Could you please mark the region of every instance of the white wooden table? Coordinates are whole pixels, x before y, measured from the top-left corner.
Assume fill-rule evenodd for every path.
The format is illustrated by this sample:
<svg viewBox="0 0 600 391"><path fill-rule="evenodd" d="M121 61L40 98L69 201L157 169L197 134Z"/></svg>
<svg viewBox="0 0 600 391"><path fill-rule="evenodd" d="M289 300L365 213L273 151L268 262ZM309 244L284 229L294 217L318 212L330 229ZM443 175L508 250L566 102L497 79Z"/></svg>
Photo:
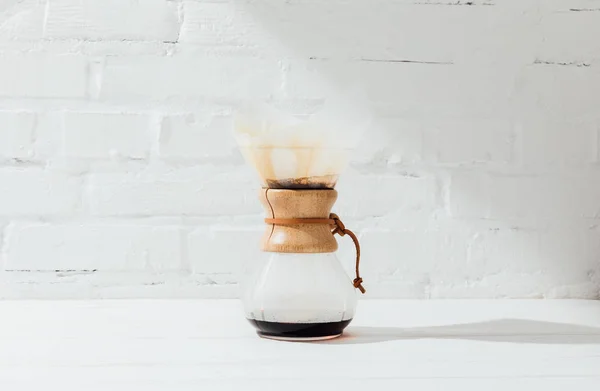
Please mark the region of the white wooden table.
<svg viewBox="0 0 600 391"><path fill-rule="evenodd" d="M452 390L529 390L600 390L600 301L361 301L358 315L342 339L319 343L291 343L260 339L246 322L238 301L124 300L117 301L0 301L0 390L196 390Z"/></svg>

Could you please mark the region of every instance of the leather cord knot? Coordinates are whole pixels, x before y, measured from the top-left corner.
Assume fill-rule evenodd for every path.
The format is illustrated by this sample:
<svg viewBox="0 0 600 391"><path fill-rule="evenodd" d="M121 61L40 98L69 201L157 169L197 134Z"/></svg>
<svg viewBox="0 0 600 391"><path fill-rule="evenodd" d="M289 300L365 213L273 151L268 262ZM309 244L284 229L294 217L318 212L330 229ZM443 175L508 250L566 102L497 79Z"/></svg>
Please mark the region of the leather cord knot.
<svg viewBox="0 0 600 391"><path fill-rule="evenodd" d="M363 279L361 278L355 278L353 281L353 283L354 287L359 289L363 293L365 293L366 290L362 286Z"/></svg>
<svg viewBox="0 0 600 391"><path fill-rule="evenodd" d="M334 213L331 213L329 217L334 223L335 227L332 232L335 236L335 234L339 234L341 236L345 236L346 234L346 230L345 226L341 220L340 220L339 216Z"/></svg>
<svg viewBox="0 0 600 391"><path fill-rule="evenodd" d="M351 230L347 229L336 213L331 213L328 219L324 218L265 218L264 220L266 224L281 225L310 224L326 224L333 226L332 231L332 235L348 236L352 239L356 249L356 258L355 267L356 277L353 281L353 286L358 289L364 294L367 290L362 286L363 280L360 276L359 268L361 255L360 244L358 238Z"/></svg>

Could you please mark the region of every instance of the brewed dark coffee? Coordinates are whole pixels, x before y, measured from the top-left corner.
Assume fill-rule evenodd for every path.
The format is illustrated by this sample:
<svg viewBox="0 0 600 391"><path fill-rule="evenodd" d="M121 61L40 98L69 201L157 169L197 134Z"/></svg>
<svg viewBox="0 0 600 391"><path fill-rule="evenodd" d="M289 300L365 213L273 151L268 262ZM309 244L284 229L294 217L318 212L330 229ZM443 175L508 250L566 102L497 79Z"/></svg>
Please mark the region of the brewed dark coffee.
<svg viewBox="0 0 600 391"><path fill-rule="evenodd" d="M286 323L263 321L252 319L247 320L258 330L258 334L267 337L290 338L315 338L333 336L341 334L345 327L350 323L352 319L335 322L313 323Z"/></svg>
<svg viewBox="0 0 600 391"><path fill-rule="evenodd" d="M318 176L304 177L281 179L266 179L266 184L268 188L275 189L333 189L337 182L338 177L334 175L330 175L326 176Z"/></svg>

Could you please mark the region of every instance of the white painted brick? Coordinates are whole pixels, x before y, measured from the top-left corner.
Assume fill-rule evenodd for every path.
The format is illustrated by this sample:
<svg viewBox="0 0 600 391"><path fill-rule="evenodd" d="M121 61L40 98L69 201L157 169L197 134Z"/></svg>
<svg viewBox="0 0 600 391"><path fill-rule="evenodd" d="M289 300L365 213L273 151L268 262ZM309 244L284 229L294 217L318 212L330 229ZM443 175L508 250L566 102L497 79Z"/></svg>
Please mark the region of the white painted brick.
<svg viewBox="0 0 600 391"><path fill-rule="evenodd" d="M177 3L165 0L146 0L142 1L130 0L105 0L101 2L93 0L53 0L49 2L45 25L45 38L52 38L106 40L157 40L173 42L177 40L179 31L179 25Z"/></svg>
<svg viewBox="0 0 600 391"><path fill-rule="evenodd" d="M161 158L174 159L195 159L218 158L228 158L237 153L237 147L232 133L233 126L231 117L219 116L212 116L188 114L166 117L162 119L159 142L159 154Z"/></svg>
<svg viewBox="0 0 600 391"><path fill-rule="evenodd" d="M528 168L540 171L561 169L582 168L598 161L598 130L598 126L594 121L574 120L558 120L532 118L521 122L518 126L519 130L521 162Z"/></svg>
<svg viewBox="0 0 600 391"><path fill-rule="evenodd" d="M598 217L600 210L598 200L600 196L600 184L597 177L583 176L577 175L575 176L520 177L499 177L493 178L490 189L491 197L491 216L498 218L512 217L524 218L573 217L593 218Z"/></svg>
<svg viewBox="0 0 600 391"><path fill-rule="evenodd" d="M364 134L357 146L355 151L352 155L352 165L368 168L375 170L388 166L403 164L409 165L422 162L423 158L423 125L421 120L398 118L376 118L368 129L365 129Z"/></svg>
<svg viewBox="0 0 600 391"><path fill-rule="evenodd" d="M530 297L545 297L549 298L570 297L569 291L574 291L582 297L587 297L589 288L592 283L590 276L597 267L598 235L595 229L583 224L567 224L542 231L516 228L508 229L493 229L477 234L471 246L468 264L479 268L477 274L472 274L472 267L464 271L469 274L473 285L480 294L485 295L486 288L495 290L498 295ZM507 269L514 273L514 280L503 282L507 277ZM527 279L536 281L534 287L525 287ZM469 295L466 289L461 295Z"/></svg>
<svg viewBox="0 0 600 391"><path fill-rule="evenodd" d="M0 61L0 97L62 98L83 98L86 94L87 63L84 57L75 55L36 54L10 55L3 55Z"/></svg>
<svg viewBox="0 0 600 391"><path fill-rule="evenodd" d="M451 217L460 218L488 218L490 214L489 178L485 174L461 173L456 173L451 176L449 193L448 198L448 211Z"/></svg>
<svg viewBox="0 0 600 391"><path fill-rule="evenodd" d="M76 212L81 198L81 179L57 172L35 168L0 168L0 216L33 216L68 215Z"/></svg>
<svg viewBox="0 0 600 391"><path fill-rule="evenodd" d="M591 224L584 222L577 221L569 222L555 223L550 229L540 234L540 257L544 263L542 269L552 271L555 275L570 278L578 278L583 273L588 273L593 274L598 267L597 255L600 250L600 245L598 228L595 224ZM535 261L527 261L533 264Z"/></svg>
<svg viewBox="0 0 600 391"><path fill-rule="evenodd" d="M430 299L430 275L422 273L413 273L407 271L401 274L396 274L390 279L381 278L375 283L370 279L367 288L369 293L369 297L375 299L380 299L389 297L419 299ZM367 284L366 279L364 284Z"/></svg>
<svg viewBox="0 0 600 391"><path fill-rule="evenodd" d="M211 44L241 44L273 51L279 46L284 47L290 52L299 57L342 58L360 58L398 60L449 61L464 52L465 41L478 39L476 35L469 32L483 29L490 22L490 15L500 15L489 7L469 7L429 6L406 1L377 1L377 12L373 12L371 2L365 0L348 2L318 2L310 1L287 3L276 1L210 4L191 2L184 3L185 18L182 33L182 40ZM515 19L514 13L506 15ZM406 37L419 37L419 39L410 39Z"/></svg>
<svg viewBox="0 0 600 391"><path fill-rule="evenodd" d="M276 38L262 27L260 21L253 13L255 4L240 4L236 2L209 2L183 1L183 13L184 17L181 29L179 42L190 43L212 46L247 46L254 47L261 46L269 48L276 44Z"/></svg>
<svg viewBox="0 0 600 391"><path fill-rule="evenodd" d="M547 175L543 176L531 175L514 176L510 175L457 175L453 176L450 189L449 206L450 214L455 217L487 218L498 219L535 219L539 221L562 217L577 218L597 218L600 213L600 183L595 175Z"/></svg>
<svg viewBox="0 0 600 391"><path fill-rule="evenodd" d="M176 55L167 57L142 56L111 58L107 59L103 76L100 99L162 99L188 97L209 97L233 99L269 97L280 90L282 81L280 67L276 60L240 56L222 55L207 56Z"/></svg>
<svg viewBox="0 0 600 391"><path fill-rule="evenodd" d="M45 13L45 2L37 0L10 1L7 8L6 4L2 4L2 15L0 15L0 41L22 40L23 41L42 39Z"/></svg>
<svg viewBox="0 0 600 391"><path fill-rule="evenodd" d="M36 122L36 117L34 113L18 112L0 112L0 159L4 158L25 159L30 158L34 155L33 145L35 140L34 133Z"/></svg>
<svg viewBox="0 0 600 391"><path fill-rule="evenodd" d="M510 0L484 5L445 7L446 8L462 8L465 14L448 21L456 24L452 26L443 26L449 30L454 31L452 37L458 41L450 43L451 47L455 47L454 64L469 65L477 64L483 67L496 69L499 75L514 70L532 63L535 58L534 52L541 38L539 30L539 20L545 16L539 11L543 4L534 0L516 1ZM473 31L478 31L474 35ZM516 35L515 31L520 31Z"/></svg>
<svg viewBox="0 0 600 391"><path fill-rule="evenodd" d="M5 249L6 257L5 270L142 270L155 271L181 268L180 232L178 228L131 225L114 225L90 223L80 224L73 223L64 225L46 224L14 224L7 229Z"/></svg>
<svg viewBox="0 0 600 391"><path fill-rule="evenodd" d="M374 106L382 104L392 105L390 111L395 117L428 118L441 116L474 118L501 117L510 113L512 109L511 103L516 93L515 81L518 73L511 67L500 71L492 67L484 67L473 65L431 64L378 61L354 61L350 62L317 60L291 60L286 72L285 92L291 96L310 98L320 98L329 96L331 89L343 90L349 86L365 92L365 98Z"/></svg>
<svg viewBox="0 0 600 391"><path fill-rule="evenodd" d="M597 44L596 38L600 35L600 14L597 2L586 2L582 3L561 3L554 12L547 12L540 20L538 27L541 38L534 49L536 56L539 60L557 63L585 63L600 58L600 49Z"/></svg>
<svg viewBox="0 0 600 391"><path fill-rule="evenodd" d="M513 270L517 273L530 273L544 268L544 262L542 259L540 251L540 232L517 229L490 229L482 233L477 234L471 243L469 257L469 264L476 266L480 272L479 277L483 277L487 274L498 273L509 268ZM468 272L473 275L470 269L464 272Z"/></svg>
<svg viewBox="0 0 600 391"><path fill-rule="evenodd" d="M410 216L421 216L431 213L441 206L441 198L434 176L404 175L357 175L349 171L341 179L338 187L339 199L335 206L336 211L346 219L383 218L395 219Z"/></svg>
<svg viewBox="0 0 600 391"><path fill-rule="evenodd" d="M424 154L429 161L445 164L473 164L490 163L507 164L513 160L513 149L515 136L511 124L504 120L478 120L469 118L468 120L461 120L445 119L439 122L424 124Z"/></svg>
<svg viewBox="0 0 600 391"><path fill-rule="evenodd" d="M57 112L38 113L17 111L0 111L0 161L16 163L22 162L31 163L47 162L60 155L63 145L63 135L60 131L63 123L62 114Z"/></svg>
<svg viewBox="0 0 600 391"><path fill-rule="evenodd" d="M35 138L35 159L41 161L56 163L56 156L64 156L64 131L62 131L64 127L64 113L60 110L50 111L41 113L37 113L36 117Z"/></svg>
<svg viewBox="0 0 600 391"><path fill-rule="evenodd" d="M100 158L121 157L139 159L146 158L149 154L152 142L151 137L150 120L148 116L135 114L107 113L74 113L70 112L65 114L64 121L64 148L66 156L81 158Z"/></svg>
<svg viewBox="0 0 600 391"><path fill-rule="evenodd" d="M252 214L261 212L256 193L258 182L253 181L249 171L244 171L244 175L225 172L219 173L213 169L202 169L183 173L182 175L166 174L94 174L90 176L87 197L91 212L96 215L129 216L180 215L186 216L203 215L215 216Z"/></svg>
<svg viewBox="0 0 600 391"><path fill-rule="evenodd" d="M368 275L373 280L393 280L406 273L430 273L438 271L452 273L465 267L467 257L468 237L461 232L418 231L416 232L365 232L360 234L361 248L361 259L372 261L361 262L361 270L365 277L365 282ZM352 244L345 241L339 241L340 245L351 249ZM341 259L352 260L352 256L346 256Z"/></svg>
<svg viewBox="0 0 600 391"><path fill-rule="evenodd" d="M238 227L207 227L199 228L190 233L188 237L188 257L194 273L225 274L231 273L240 276L242 272L251 270L269 255L260 250L260 241L264 232L262 225L256 228L250 228L242 229Z"/></svg>
<svg viewBox="0 0 600 391"><path fill-rule="evenodd" d="M515 102L518 103L519 114L525 117L542 117L549 119L564 121L566 119L577 120L585 118L597 118L597 108L600 104L600 97L595 93L600 87L600 74L597 67L579 67L577 62L570 65L548 64L536 64L525 68L521 71L517 80L515 96Z"/></svg>

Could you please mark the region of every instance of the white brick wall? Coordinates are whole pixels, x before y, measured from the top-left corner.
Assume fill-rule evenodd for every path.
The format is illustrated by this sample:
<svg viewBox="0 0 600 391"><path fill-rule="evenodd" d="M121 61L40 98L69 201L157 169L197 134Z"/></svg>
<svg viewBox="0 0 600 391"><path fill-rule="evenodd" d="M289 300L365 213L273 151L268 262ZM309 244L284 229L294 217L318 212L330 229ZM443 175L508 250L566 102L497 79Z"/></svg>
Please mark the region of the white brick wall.
<svg viewBox="0 0 600 391"><path fill-rule="evenodd" d="M51 53L22 53L14 54L3 54L0 63L0 98L16 98L20 97L37 99L42 98L50 99L63 98L85 98L87 91L87 61L83 56L64 53L55 54Z"/></svg>
<svg viewBox="0 0 600 391"><path fill-rule="evenodd" d="M0 181L1 185L0 198L0 215L9 219L15 217L43 218L47 216L66 217L73 215L78 211L82 192L81 179L50 169L44 169L27 166L23 167L8 167L0 169Z"/></svg>
<svg viewBox="0 0 600 391"><path fill-rule="evenodd" d="M2 124L2 130L0 133L0 159L24 159L32 157L33 153L33 146L35 139L34 131L36 119L35 115L31 113L19 112L0 112L0 124Z"/></svg>
<svg viewBox="0 0 600 391"><path fill-rule="evenodd" d="M119 157L133 159L144 159L149 155L151 146L151 129L149 117L145 115L133 114L93 113L66 113L64 117L64 129L63 134L65 155L74 158L84 158L107 159L111 157Z"/></svg>
<svg viewBox="0 0 600 391"><path fill-rule="evenodd" d="M61 270L136 271L150 270L157 271L181 268L181 243L179 229L167 226L161 227L91 223L90 222L64 224L60 223L38 224L17 223L6 228L6 244L4 249L6 258L4 266L6 270L48 271Z"/></svg>
<svg viewBox="0 0 600 391"><path fill-rule="evenodd" d="M113 40L151 41L155 40L166 41L177 41L180 25L177 2L160 0L146 0L142 1L130 0L50 0L46 12L46 18L44 26L44 37L52 39Z"/></svg>
<svg viewBox="0 0 600 391"><path fill-rule="evenodd" d="M231 117L214 115L206 116L196 113L192 114L167 116L162 119L158 144L160 157L166 160L177 160L226 159L230 161L238 155L234 138L231 131L233 125Z"/></svg>
<svg viewBox="0 0 600 391"><path fill-rule="evenodd" d="M231 135L232 114L242 99L269 99L303 114L318 108L330 89L353 84L363 87L373 120L339 185L340 197L336 210L362 238L364 274L370 297L444 298L449 297L600 297L600 44L600 0L424 0L262 0L0 0L0 297L235 297L242 272L259 262L262 211L256 196L258 181L242 160ZM342 239L339 256L349 270L353 257L352 244Z"/></svg>

